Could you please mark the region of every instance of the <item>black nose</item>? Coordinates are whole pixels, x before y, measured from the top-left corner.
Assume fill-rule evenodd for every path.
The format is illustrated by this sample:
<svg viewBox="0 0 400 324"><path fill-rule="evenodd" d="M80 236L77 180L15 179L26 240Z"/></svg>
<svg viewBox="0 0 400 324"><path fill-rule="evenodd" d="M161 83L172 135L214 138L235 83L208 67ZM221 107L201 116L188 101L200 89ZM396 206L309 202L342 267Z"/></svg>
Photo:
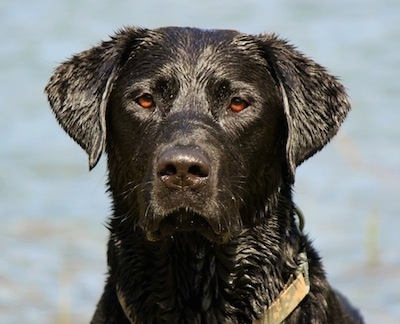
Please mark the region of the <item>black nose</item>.
<svg viewBox="0 0 400 324"><path fill-rule="evenodd" d="M208 159L201 150L189 147L175 147L168 149L161 154L157 163L157 175L169 189L194 189L200 186L206 180L209 175L210 169L210 163Z"/></svg>

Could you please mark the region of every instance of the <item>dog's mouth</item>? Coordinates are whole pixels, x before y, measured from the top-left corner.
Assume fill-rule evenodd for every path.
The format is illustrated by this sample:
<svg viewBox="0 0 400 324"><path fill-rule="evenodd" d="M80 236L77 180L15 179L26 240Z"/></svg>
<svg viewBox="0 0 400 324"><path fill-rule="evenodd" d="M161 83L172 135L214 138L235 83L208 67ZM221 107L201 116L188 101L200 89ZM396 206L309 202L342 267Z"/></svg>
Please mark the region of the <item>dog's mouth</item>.
<svg viewBox="0 0 400 324"><path fill-rule="evenodd" d="M151 241L159 241L183 232L196 232L200 234L210 241L217 243L226 242L229 236L228 231L216 222L214 222L199 214L191 211L180 209L166 216L155 226L155 230L147 231L147 238Z"/></svg>

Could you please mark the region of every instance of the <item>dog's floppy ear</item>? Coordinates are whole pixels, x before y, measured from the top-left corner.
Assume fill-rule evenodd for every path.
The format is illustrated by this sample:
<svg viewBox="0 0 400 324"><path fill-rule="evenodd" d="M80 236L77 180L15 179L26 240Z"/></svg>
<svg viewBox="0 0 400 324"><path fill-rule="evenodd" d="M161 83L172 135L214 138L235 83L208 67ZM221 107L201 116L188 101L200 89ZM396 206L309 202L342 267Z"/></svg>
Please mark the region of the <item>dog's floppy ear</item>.
<svg viewBox="0 0 400 324"><path fill-rule="evenodd" d="M45 89L52 109L59 123L64 129L89 155L89 164L90 170L96 165L104 149L106 133L106 109L113 85L123 64L128 58L136 42L147 32L142 29L127 28L120 31L108 41L104 42L97 46L76 55L59 66L55 71Z"/></svg>
<svg viewBox="0 0 400 324"><path fill-rule="evenodd" d="M278 39L275 35L265 34L258 37L263 52L270 68L270 72L275 79L280 90L283 102L284 112L287 124L287 131L286 156L290 181L294 181L295 168L318 151L336 134L350 107L344 87L321 66L306 57L285 41Z"/></svg>

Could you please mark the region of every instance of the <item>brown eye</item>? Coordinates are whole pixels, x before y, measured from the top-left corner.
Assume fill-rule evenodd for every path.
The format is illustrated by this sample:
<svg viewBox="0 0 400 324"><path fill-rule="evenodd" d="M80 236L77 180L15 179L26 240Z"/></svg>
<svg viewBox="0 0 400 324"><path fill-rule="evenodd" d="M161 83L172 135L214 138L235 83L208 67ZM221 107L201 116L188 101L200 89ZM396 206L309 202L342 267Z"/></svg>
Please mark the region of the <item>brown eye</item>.
<svg viewBox="0 0 400 324"><path fill-rule="evenodd" d="M249 103L245 100L239 97L234 97L233 99L232 97L229 107L230 109L235 112L239 112L243 110L249 106Z"/></svg>
<svg viewBox="0 0 400 324"><path fill-rule="evenodd" d="M149 108L153 108L155 105L154 99L152 95L148 93L144 93L135 100L137 104L144 108L148 109Z"/></svg>

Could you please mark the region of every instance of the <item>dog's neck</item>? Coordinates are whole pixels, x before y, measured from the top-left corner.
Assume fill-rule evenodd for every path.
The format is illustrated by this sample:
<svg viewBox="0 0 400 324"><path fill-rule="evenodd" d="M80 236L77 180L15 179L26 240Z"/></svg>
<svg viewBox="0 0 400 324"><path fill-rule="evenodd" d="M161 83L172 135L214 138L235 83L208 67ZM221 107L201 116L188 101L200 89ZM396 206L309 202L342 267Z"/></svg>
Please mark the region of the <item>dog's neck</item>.
<svg viewBox="0 0 400 324"><path fill-rule="evenodd" d="M293 238L300 235L292 215L292 206L286 204L286 199L276 199L277 205L264 208L263 213L267 210L264 221L252 227L244 227L229 243L218 245L214 244L195 232L180 232L160 242L148 242L141 230L137 229L131 239L126 240L126 233L113 232L114 245L110 254L114 258L119 258L123 249L125 260L116 260L111 263L117 264L119 269L111 269L119 294L119 298L127 316L146 322L146 314L157 314L158 318L173 322L218 322L223 319L230 319L232 323L240 322L240 314L246 318L257 318L276 299L295 270L297 257L302 248L291 243L301 241ZM119 235L125 235L124 239L120 241ZM129 260L125 259L128 255L125 251L129 251Z"/></svg>

